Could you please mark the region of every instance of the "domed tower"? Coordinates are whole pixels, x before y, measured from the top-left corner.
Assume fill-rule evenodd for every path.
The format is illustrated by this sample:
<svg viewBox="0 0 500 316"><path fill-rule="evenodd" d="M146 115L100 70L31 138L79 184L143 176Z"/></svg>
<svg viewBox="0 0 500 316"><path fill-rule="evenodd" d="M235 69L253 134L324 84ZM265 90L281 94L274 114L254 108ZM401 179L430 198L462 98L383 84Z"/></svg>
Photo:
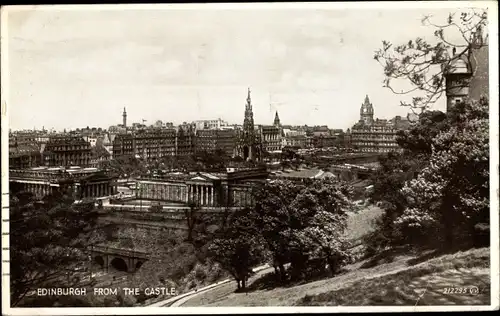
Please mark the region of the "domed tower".
<svg viewBox="0 0 500 316"><path fill-rule="evenodd" d="M360 122L364 122L366 124L371 124L373 123L373 119L374 113L373 106L370 102L370 101L367 94L361 107L360 112Z"/></svg>

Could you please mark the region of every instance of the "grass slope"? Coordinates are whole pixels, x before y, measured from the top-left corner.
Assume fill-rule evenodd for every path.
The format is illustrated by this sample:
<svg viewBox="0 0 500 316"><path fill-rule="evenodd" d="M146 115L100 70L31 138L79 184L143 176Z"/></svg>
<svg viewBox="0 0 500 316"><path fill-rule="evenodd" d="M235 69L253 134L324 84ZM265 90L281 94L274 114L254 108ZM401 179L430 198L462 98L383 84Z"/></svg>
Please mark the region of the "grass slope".
<svg viewBox="0 0 500 316"><path fill-rule="evenodd" d="M360 305L366 306L376 305L490 305L490 285L489 248L481 248L442 256L419 263L419 258L407 260L408 264L417 263L398 272L376 277L372 277L352 283L347 287L315 295L307 295L297 301L295 305L304 306L319 306ZM444 294L446 288L456 288L458 293ZM476 287L480 293L470 293L471 287Z"/></svg>
<svg viewBox="0 0 500 316"><path fill-rule="evenodd" d="M234 293L235 283L229 283L207 292L196 296L186 302L183 306L273 306L348 305L352 306L371 305L445 305L449 304L470 305L490 304L490 292L489 247L439 256L432 253L410 253L404 249L395 250L346 267L346 272L335 277L288 287L274 287L259 286L270 270L262 271L250 280L250 291L246 293ZM443 294L444 287L471 287L476 285L480 291L478 295L465 294Z"/></svg>

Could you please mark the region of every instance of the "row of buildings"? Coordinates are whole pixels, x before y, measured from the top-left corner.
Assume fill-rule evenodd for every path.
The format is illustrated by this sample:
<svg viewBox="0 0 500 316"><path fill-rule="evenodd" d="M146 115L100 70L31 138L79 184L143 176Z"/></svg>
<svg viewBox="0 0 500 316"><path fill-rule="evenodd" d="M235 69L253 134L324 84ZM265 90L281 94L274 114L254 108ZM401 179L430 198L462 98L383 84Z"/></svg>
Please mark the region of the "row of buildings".
<svg viewBox="0 0 500 316"><path fill-rule="evenodd" d="M100 156L94 148L98 147L105 150L109 157L116 157L130 155L148 160L166 156L188 156L200 151L212 152L219 150L230 156L240 156L246 159L260 158L265 152L279 152L283 147L310 148L342 147L368 153L384 153L400 150L396 141L398 131L407 130L415 118L395 116L392 120L374 118L374 107L367 95L360 108L360 120L345 132L339 129L330 129L326 126L282 126L277 111L272 125L254 125L250 90L248 92L243 125L231 125L221 119L213 120L202 120L175 126L171 123L157 122L151 126L137 123L127 126L127 114L125 108L123 114L123 124L110 127L108 131L98 128L85 128L60 134L44 131L16 132L11 134L9 140L9 158L10 166L16 168L26 168L34 166L69 166L73 165L90 166L97 164ZM449 63L443 64L443 71L446 81L445 89L447 100L447 110L468 97L476 99L488 94L488 44L479 29L469 46L461 52L454 51Z"/></svg>
<svg viewBox="0 0 500 316"><path fill-rule="evenodd" d="M398 149L395 139L398 131L409 128L413 120L396 116L389 120L374 118L374 108L367 95L361 106L359 121L345 133L340 130L330 130L326 127L302 128L282 126L277 112L272 125L254 126L251 98L249 90L245 107L243 127L233 128L222 121L194 124L183 124L175 128L167 124L161 124L149 129L143 126L127 127L125 110L121 130L111 142L115 154L137 155L147 158L152 158L170 155L188 156L199 149L210 151L218 148L250 160L260 160L265 152L279 151L290 139L314 139L310 142L297 141L286 146L306 147L335 144L355 148L362 152L386 152ZM78 199L92 199L116 194L117 179L96 168L81 167L92 163L94 143L88 140L105 131L87 128L60 135L43 131L23 134L13 132L9 144L10 163L9 178L11 191L30 191L40 197L61 190L71 193ZM200 206L213 207L243 206L252 204L251 192L256 183L271 180L266 168L242 170L230 170L220 173L170 174L165 178L140 178L138 184L137 197L141 199L188 203L194 202ZM477 33L474 41L463 51L457 54L444 67L448 111L468 97L478 100L489 95L488 46ZM345 164L332 171L341 173L353 167ZM357 172L367 172L366 168L357 166ZM325 175L321 173L311 176L315 178Z"/></svg>
<svg viewBox="0 0 500 316"><path fill-rule="evenodd" d="M373 106L367 97L362 105L360 121L345 132L340 129L330 129L326 126L287 126L281 124L277 111L272 125L254 125L250 90L248 92L244 123L242 126L231 126L222 120L205 120L177 126L167 126L163 124L146 127L137 126L127 127L125 109L123 115L123 124L119 125L121 132L114 133L98 128L84 128L60 134L39 132L21 133L12 133L9 144L10 163L15 169L41 165L50 166L96 166L103 155L99 155L97 147L106 152L105 158L115 158L125 156L132 156L147 160L152 160L168 156L185 157L193 155L198 152L218 152L230 157L240 156L245 159L259 158L266 153L279 153L285 146L300 149L327 148L350 148L364 152L382 153L398 149L396 141L396 131L410 127L407 119L399 117L389 120L373 119Z"/></svg>

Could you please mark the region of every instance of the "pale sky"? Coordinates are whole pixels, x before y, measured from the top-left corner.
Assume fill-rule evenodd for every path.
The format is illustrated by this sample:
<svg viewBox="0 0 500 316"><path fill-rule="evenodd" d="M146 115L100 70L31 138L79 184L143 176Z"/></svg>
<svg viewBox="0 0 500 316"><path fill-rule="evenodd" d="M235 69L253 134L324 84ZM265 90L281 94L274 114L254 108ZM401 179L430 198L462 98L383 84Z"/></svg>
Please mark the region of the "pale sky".
<svg viewBox="0 0 500 316"><path fill-rule="evenodd" d="M359 109L367 93L374 106L375 117L384 118L407 114L409 110L398 105L401 99L410 100L382 87L383 69L373 58L375 50L381 47L382 39L401 44L417 36L433 40L433 29L420 23L426 13L445 18L451 9L403 9L257 10L168 10L164 9L122 10L117 5L116 10L38 10L10 12L8 18L9 113L11 129L54 128L58 130L89 126L106 128L120 123L123 106L127 109L128 123L146 121L148 125L160 120L177 124L186 121L221 118L232 123L243 123L247 87L251 88L255 124L271 124L278 109L282 124L319 125L345 129L352 126L359 118ZM442 101L434 108L443 110L446 104Z"/></svg>

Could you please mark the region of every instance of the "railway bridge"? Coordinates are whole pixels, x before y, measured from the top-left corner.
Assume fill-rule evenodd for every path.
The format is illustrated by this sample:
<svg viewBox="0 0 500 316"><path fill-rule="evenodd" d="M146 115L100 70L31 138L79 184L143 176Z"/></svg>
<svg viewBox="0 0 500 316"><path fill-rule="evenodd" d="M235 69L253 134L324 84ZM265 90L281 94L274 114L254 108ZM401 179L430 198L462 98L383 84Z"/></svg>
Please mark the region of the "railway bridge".
<svg viewBox="0 0 500 316"><path fill-rule="evenodd" d="M107 271L110 266L120 271L123 271L131 273L135 272L151 257L147 252L128 249L118 248L100 245L92 247L92 260L96 263L103 267Z"/></svg>

